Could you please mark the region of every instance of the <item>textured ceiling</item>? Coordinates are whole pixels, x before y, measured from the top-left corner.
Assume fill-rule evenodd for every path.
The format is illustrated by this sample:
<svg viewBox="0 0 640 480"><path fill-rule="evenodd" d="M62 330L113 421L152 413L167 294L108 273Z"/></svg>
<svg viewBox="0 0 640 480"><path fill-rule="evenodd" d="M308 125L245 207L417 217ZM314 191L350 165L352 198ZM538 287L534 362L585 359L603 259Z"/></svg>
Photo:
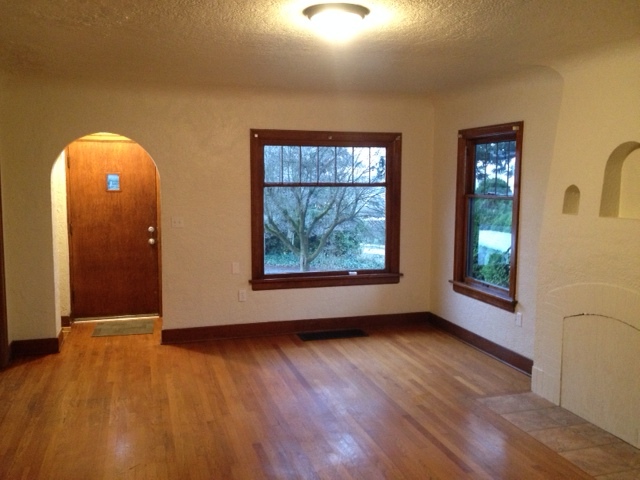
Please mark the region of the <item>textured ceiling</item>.
<svg viewBox="0 0 640 480"><path fill-rule="evenodd" d="M301 11L315 1L309 0L0 0L0 70L15 75L41 75L77 80L116 82L152 82L161 84L285 88L289 89L403 92L429 92L518 71L532 65L621 42L640 41L640 0L366 0L359 2L372 10L363 32L348 44L331 44L314 34Z"/></svg>

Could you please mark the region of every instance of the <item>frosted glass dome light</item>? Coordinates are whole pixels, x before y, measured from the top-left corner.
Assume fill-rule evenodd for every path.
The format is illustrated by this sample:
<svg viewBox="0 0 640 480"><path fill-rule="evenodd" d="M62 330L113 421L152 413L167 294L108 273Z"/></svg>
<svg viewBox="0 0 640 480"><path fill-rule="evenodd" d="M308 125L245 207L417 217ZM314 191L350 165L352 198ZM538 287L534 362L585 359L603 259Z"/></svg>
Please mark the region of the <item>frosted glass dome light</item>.
<svg viewBox="0 0 640 480"><path fill-rule="evenodd" d="M353 36L361 26L363 19L370 13L369 9L361 5L346 3L327 3L313 5L304 9L302 13L309 18L315 28L324 36L330 39L337 40L344 40Z"/></svg>

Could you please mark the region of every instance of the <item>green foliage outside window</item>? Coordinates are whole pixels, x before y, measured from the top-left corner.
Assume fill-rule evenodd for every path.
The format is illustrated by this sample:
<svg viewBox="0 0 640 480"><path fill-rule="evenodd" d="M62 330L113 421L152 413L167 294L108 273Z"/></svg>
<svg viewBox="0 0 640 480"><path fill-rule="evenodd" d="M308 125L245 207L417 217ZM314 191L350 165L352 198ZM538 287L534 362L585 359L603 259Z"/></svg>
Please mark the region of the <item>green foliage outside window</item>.
<svg viewBox="0 0 640 480"><path fill-rule="evenodd" d="M474 196L469 199L471 203L470 228L469 227L471 254L469 258L468 275L477 280L502 288L509 288L512 220L512 189L509 182L513 180L513 162L515 155L515 141L480 143L476 145L476 159Z"/></svg>

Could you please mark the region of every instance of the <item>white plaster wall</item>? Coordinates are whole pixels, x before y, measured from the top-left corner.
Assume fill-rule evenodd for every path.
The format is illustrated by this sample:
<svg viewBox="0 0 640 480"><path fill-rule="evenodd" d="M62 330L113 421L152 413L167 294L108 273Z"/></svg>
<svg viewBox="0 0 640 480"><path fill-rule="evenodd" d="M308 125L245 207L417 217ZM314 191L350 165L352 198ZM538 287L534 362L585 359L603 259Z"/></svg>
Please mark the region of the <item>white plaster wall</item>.
<svg viewBox="0 0 640 480"><path fill-rule="evenodd" d="M32 103L28 102L22 107L12 104L19 99L8 80L3 89L0 122L0 130L2 137L0 156L2 175L3 231L4 235L7 318L9 342L22 339L56 338L60 330L60 323L54 287L54 275L51 195L51 166L64 146L59 144L51 148L43 148L42 143L33 140L40 134L38 125L27 120L24 115L28 110L39 119L44 112L38 110L41 104L37 99ZM59 111L46 116L48 123L54 124L60 121ZM24 170L26 165L39 165L30 172ZM48 162L41 162L41 158L49 158ZM17 131L20 139L14 138Z"/></svg>
<svg viewBox="0 0 640 480"><path fill-rule="evenodd" d="M66 173L66 164L65 153L62 151L54 164L51 173L52 220L53 226L54 248L54 260L57 290L58 310L61 316L68 316L71 314L70 293L69 249L68 236Z"/></svg>
<svg viewBox="0 0 640 480"><path fill-rule="evenodd" d="M535 359L532 383L534 391L559 404L561 387L562 323L565 316L585 313L631 322L638 318L638 301L640 288L640 219L600 218L599 213L604 171L609 156L622 143L640 140L640 45L627 45L614 48L602 53L556 65L566 82L559 120L557 138L547 191L542 231L540 265L538 273L538 305L539 317L536 334ZM582 191L578 215L562 215L563 191L574 183ZM627 387L611 394L628 395L632 386ZM636 352L635 365L620 366L636 368L640 362L640 352Z"/></svg>
<svg viewBox="0 0 640 480"><path fill-rule="evenodd" d="M176 328L295 319L426 311L429 305L430 247L429 237L433 110L428 100L419 96L343 95L231 90L221 91L181 91L21 82L12 83L1 109L9 115L0 119L0 127L6 140L1 158L3 171L2 184L5 229L10 340L57 336L51 215L50 172L57 155L70 141L92 132L107 131L124 135L140 143L157 163L160 177L162 220L162 260L164 328ZM249 128L379 131L395 131L403 133L401 267L404 276L398 285L303 289L254 292L250 290L250 223ZM176 216L184 218L184 228L171 228L170 218ZM247 302L238 303L238 290L248 289ZM240 261L241 275L231 274L232 261Z"/></svg>
<svg viewBox="0 0 640 480"><path fill-rule="evenodd" d="M633 324L611 318L594 315L580 315L564 319L563 340L561 400L562 406L610 432L640 449L640 364L638 357L640 350L640 318L636 318Z"/></svg>
<svg viewBox="0 0 640 480"><path fill-rule="evenodd" d="M549 69L534 68L528 76L506 80L440 96L435 103L435 133L434 180L432 191L433 211L432 248L434 252L432 262L431 311L445 319L528 358L533 358L536 312L536 280L539 251L538 246L543 211L545 188L549 172L562 89L562 82L558 74ZM457 132L462 129L510 122L524 120L524 131L521 173L521 195L516 296L518 301L517 310L523 314L523 327L516 327L514 314L454 292L449 282L453 275L453 264L457 151Z"/></svg>

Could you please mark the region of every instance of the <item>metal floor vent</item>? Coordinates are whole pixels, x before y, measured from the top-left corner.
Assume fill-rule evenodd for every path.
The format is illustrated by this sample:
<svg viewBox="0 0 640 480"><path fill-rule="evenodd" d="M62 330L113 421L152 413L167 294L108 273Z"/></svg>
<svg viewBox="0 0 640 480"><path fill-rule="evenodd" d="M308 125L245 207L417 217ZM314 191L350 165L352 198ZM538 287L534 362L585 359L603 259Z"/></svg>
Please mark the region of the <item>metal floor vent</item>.
<svg viewBox="0 0 640 480"><path fill-rule="evenodd" d="M361 337L365 337L369 335L361 329L344 329L342 330L319 331L315 332L299 333L298 336L302 341L322 340L333 339L354 338Z"/></svg>

